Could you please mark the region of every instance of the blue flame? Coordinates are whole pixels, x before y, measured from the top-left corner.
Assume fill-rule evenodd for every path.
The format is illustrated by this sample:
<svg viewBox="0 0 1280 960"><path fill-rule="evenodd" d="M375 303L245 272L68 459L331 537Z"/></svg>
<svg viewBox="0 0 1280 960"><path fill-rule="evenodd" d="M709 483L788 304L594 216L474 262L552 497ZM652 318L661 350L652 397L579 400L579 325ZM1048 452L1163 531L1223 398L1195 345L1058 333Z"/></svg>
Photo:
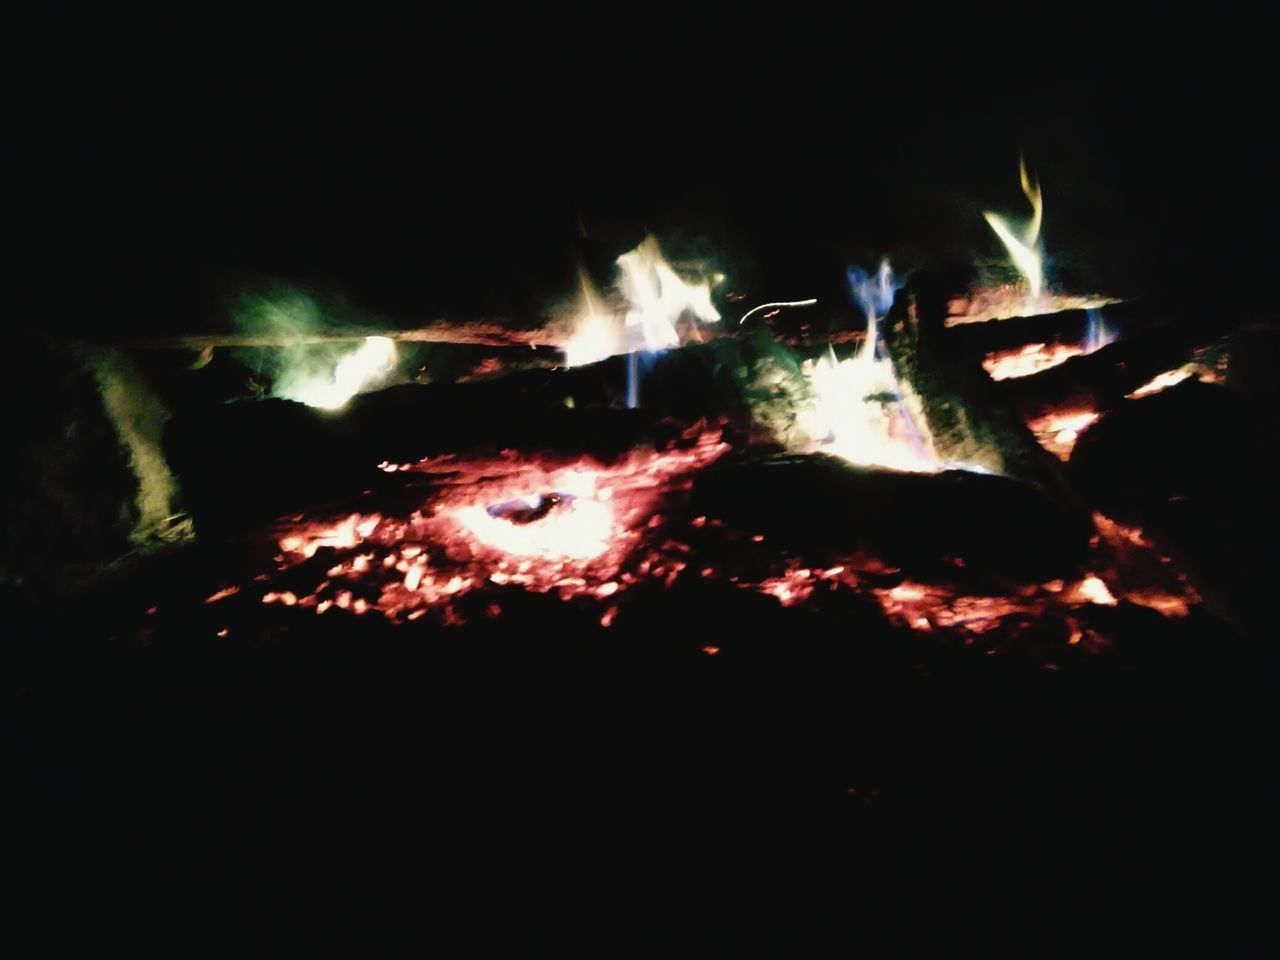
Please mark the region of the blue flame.
<svg viewBox="0 0 1280 960"><path fill-rule="evenodd" d="M870 274L859 266L853 265L848 268L848 277L852 294L867 318L882 318L887 314L894 301L896 292L903 285L895 281L889 262L886 258L881 263L875 274Z"/></svg>
<svg viewBox="0 0 1280 960"><path fill-rule="evenodd" d="M643 377L656 363L659 357L667 352L664 350L638 350L627 354L627 378L625 404L627 409L638 409L640 405L640 388Z"/></svg>
<svg viewBox="0 0 1280 960"><path fill-rule="evenodd" d="M1087 321L1086 334L1084 346L1087 353L1091 353L1115 341L1117 335L1107 325L1104 320L1100 309L1092 308L1087 311Z"/></svg>
<svg viewBox="0 0 1280 960"><path fill-rule="evenodd" d="M638 354L632 351L627 358L627 381L626 404L627 409L637 409L639 405L639 369Z"/></svg>

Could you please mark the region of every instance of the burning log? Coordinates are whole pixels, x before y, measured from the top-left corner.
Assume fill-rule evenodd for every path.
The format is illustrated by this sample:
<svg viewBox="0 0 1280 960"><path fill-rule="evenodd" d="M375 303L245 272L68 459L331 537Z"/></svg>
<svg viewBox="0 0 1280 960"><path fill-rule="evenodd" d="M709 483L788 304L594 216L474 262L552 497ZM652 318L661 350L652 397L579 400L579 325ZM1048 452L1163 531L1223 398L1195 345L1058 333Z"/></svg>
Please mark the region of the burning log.
<svg viewBox="0 0 1280 960"><path fill-rule="evenodd" d="M993 323L979 323L962 325L949 330L946 341L955 352L980 359L983 355L993 352L1017 349L1032 343L1078 343L1086 340L1091 314L1086 310L1066 310L1050 314L1014 317Z"/></svg>
<svg viewBox="0 0 1280 960"><path fill-rule="evenodd" d="M455 384L405 385L355 397L339 417L282 399L216 405L189 411L171 421L165 435L166 456L183 482L187 506L199 522L243 526L377 486L379 462L408 463L433 455L510 450L586 454L607 462L638 446L664 443L680 435L686 425L663 415L663 404L644 410L617 409L610 404L620 391L626 360L613 361L568 371L531 370L492 380Z"/></svg>
<svg viewBox="0 0 1280 960"><path fill-rule="evenodd" d="M1000 381L999 391L1031 421L1067 409L1102 411L1112 407L1158 375L1187 362L1195 351L1217 335L1187 320L1179 320L1109 345L1085 356L1074 357L1055 367L1030 376Z"/></svg>
<svg viewBox="0 0 1280 960"><path fill-rule="evenodd" d="M568 332L554 327L530 327L507 322L476 320L438 320L414 329L406 330L345 329L308 332L289 332L269 329L258 333L216 333L144 338L134 342L133 346L142 349L182 349L198 353L217 348L254 347L278 347L359 342L371 336L377 336L400 342L438 343L503 347L513 346L562 348L568 340Z"/></svg>
<svg viewBox="0 0 1280 960"><path fill-rule="evenodd" d="M917 275L895 303L888 317L886 342L897 372L903 399L915 419L927 426L935 452L940 460L984 468L1034 485L1087 523L1087 515L1063 476L1060 463L1040 445L998 387L969 353L952 354L946 326L947 299L940 285L928 276Z"/></svg>

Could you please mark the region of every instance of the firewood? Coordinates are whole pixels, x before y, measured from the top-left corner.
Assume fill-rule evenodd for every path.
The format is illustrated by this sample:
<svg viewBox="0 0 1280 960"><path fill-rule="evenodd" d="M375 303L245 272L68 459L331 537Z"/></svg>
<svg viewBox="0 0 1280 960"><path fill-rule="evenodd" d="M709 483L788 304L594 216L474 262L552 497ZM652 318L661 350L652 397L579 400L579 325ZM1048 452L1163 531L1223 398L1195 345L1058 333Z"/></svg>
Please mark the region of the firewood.
<svg viewBox="0 0 1280 960"><path fill-rule="evenodd" d="M929 430L935 451L942 460L971 464L1033 484L1087 522L1087 513L1063 476L1060 462L1042 448L1003 393L971 355L951 352L945 323L947 315L947 293L942 285L926 274L917 274L899 295L886 321L886 341L896 368L905 405Z"/></svg>
<svg viewBox="0 0 1280 960"><path fill-rule="evenodd" d="M914 576L957 575L957 560L971 576L1003 574L1031 580L1063 575L1086 556L1091 528L1078 522L1077 516L1036 488L1009 478L955 470L927 475L859 467L823 454L754 458L706 469L694 481L694 506L698 511L760 534L784 548L839 557L841 552L863 549Z"/></svg>
<svg viewBox="0 0 1280 960"><path fill-rule="evenodd" d="M356 342L370 336L379 336L402 342L446 343L494 346L564 347L569 331L555 327L529 327L510 322L475 320L438 320L414 329L364 329L322 330L306 333L292 334L270 331L254 334L234 333L187 334L171 337L140 338L131 345L143 349L180 349L200 352L210 348L243 347L279 347L333 343Z"/></svg>
<svg viewBox="0 0 1280 960"><path fill-rule="evenodd" d="M1195 351L1212 340L1216 332L1188 319L1180 319L1141 334L1118 341L1085 356L1074 357L1059 365L1030 376L1000 381L998 391L1029 420L1065 409L1089 409L1101 411L1111 408L1126 396L1161 373L1186 363Z"/></svg>

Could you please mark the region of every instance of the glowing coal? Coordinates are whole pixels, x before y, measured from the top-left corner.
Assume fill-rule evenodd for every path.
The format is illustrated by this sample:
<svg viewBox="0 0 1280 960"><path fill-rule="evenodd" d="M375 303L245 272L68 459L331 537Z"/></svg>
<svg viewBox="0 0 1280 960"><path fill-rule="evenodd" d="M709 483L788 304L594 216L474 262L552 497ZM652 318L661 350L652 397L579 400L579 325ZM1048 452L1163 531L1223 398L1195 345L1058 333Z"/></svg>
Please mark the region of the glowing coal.
<svg viewBox="0 0 1280 960"><path fill-rule="evenodd" d="M661 451L636 451L620 463L604 464L585 458L566 462L547 457L521 457L511 452L495 459L434 458L407 465L381 465L384 471L407 475L406 481L429 480L431 490L422 506L405 516L358 512L329 523L303 519L281 522L279 570L299 572L324 560L312 590L294 598L297 606L324 613L336 606L355 613L376 612L398 621L436 613L450 624L462 618L454 602L477 588L521 588L535 592L606 597L648 578L673 579L687 566L680 546L657 534L665 500L683 489L683 476L719 458L728 448L715 431L692 435L687 445ZM281 602L278 590L264 597L264 602Z"/></svg>
<svg viewBox="0 0 1280 960"><path fill-rule="evenodd" d="M1076 343L1030 343L1016 349L997 351L987 354L982 363L983 367L994 380L1010 379L1033 375L1058 365L1074 357L1088 355L1115 341L1115 333L1108 327L1099 308L1094 308L1087 311L1088 320L1083 341Z"/></svg>
<svg viewBox="0 0 1280 960"><path fill-rule="evenodd" d="M1028 426L1042 446L1065 462L1069 459L1080 434L1099 419L1099 414L1092 409L1082 410L1073 409L1049 414L1028 421Z"/></svg>

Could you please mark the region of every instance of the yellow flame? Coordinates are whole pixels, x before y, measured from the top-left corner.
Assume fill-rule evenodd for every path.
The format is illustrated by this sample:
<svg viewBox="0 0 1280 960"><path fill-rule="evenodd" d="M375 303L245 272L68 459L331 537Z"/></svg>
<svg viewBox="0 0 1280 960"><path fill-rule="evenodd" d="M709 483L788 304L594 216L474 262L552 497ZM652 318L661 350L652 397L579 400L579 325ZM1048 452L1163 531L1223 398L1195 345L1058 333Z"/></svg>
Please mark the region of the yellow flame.
<svg viewBox="0 0 1280 960"><path fill-rule="evenodd" d="M1021 237L1016 235L1003 217L990 212L984 212L984 217L1005 246L1015 267L1028 283L1033 297L1039 297L1043 287L1043 254L1037 246L1043 217L1043 201L1041 189L1038 182L1032 182L1027 172L1024 160L1020 160L1020 182L1024 193L1033 208L1032 216Z"/></svg>

